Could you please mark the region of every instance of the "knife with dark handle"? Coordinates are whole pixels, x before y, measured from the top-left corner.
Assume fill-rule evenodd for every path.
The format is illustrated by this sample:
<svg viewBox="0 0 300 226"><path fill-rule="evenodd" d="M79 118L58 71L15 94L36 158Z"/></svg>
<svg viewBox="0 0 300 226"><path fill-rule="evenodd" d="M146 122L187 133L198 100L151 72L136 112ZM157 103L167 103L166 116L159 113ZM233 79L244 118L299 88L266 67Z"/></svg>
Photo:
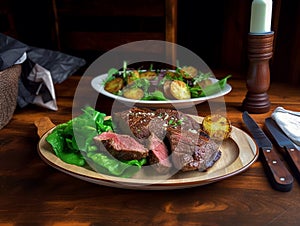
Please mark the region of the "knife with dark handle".
<svg viewBox="0 0 300 226"><path fill-rule="evenodd" d="M269 118L265 119L265 125L267 129L270 133L280 148L281 148L285 151L287 159L287 161L289 164L295 177L300 181L300 152L293 143L285 134L277 124L272 118Z"/></svg>
<svg viewBox="0 0 300 226"><path fill-rule="evenodd" d="M242 115L244 122L252 136L255 140L258 147L260 151L260 158L264 167L266 173L270 183L275 190L287 192L291 190L293 185L293 177L285 165L280 158L277 152L275 151L271 142L262 130L246 111Z"/></svg>

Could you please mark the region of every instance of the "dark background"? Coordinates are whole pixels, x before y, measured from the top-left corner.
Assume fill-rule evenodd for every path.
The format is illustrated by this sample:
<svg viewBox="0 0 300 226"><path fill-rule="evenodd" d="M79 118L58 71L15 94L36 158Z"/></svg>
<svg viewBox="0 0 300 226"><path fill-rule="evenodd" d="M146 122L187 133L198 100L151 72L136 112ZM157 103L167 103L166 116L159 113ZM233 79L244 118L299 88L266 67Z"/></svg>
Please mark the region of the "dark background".
<svg viewBox="0 0 300 226"><path fill-rule="evenodd" d="M177 43L189 49L194 52L204 60L212 69L231 71L246 74L248 62L247 57L247 36L250 24L250 13L252 0L228 0L208 1L186 0L178 0L178 12ZM274 53L270 63L272 81L290 82L294 84L300 83L300 8L300 1L296 0L283 1L281 0L273 0L273 12L272 29L275 33L274 48ZM51 6L51 0L42 1L38 0L16 1L18 0L0 0L0 12L7 7L9 8L9 19L6 14L1 14L0 31L4 32L29 45L43 48L58 49L54 33L54 23L53 12ZM72 18L64 22L65 29L74 29L79 26L92 30L96 27L106 31L116 29L121 30L126 28L127 30L134 29L134 26L140 26L141 22L134 18L124 19L113 16L96 20L94 17L92 21L86 21L75 13ZM164 29L164 21L157 18L147 19L141 19L143 26L148 31ZM91 53L75 52L70 49L62 49L62 51L84 58L91 62L101 54L101 50L97 52ZM13 28L11 25L9 20L13 20ZM90 1L83 1L85 5ZM131 1L127 1L129 5Z"/></svg>

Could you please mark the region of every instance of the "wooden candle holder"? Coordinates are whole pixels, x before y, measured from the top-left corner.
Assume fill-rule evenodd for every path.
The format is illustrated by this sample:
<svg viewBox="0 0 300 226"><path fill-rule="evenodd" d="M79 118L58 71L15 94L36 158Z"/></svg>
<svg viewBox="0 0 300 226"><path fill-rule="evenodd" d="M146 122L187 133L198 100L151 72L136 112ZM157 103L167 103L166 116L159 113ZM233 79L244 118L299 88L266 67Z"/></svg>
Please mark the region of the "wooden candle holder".
<svg viewBox="0 0 300 226"><path fill-rule="evenodd" d="M247 111L250 113L265 113L269 111L271 104L267 92L269 88L270 84L270 73L269 60L273 54L273 46L274 32L270 32L265 34L260 34L248 33L248 54L249 64L246 84L248 91L242 105L243 110Z"/></svg>

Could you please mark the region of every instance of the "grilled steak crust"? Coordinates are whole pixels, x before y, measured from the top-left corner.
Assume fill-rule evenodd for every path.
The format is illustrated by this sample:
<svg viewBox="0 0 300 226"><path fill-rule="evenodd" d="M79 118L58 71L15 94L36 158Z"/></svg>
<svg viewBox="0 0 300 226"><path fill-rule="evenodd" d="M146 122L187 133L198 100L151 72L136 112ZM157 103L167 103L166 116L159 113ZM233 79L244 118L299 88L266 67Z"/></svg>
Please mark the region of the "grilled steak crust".
<svg viewBox="0 0 300 226"><path fill-rule="evenodd" d="M112 115L113 119L114 122L117 127L117 131L123 133L134 136L137 140L147 138L150 136L150 132L148 128L149 124L149 123L152 119L156 117L155 112L149 109L138 108L134 107L132 109L120 112L115 113Z"/></svg>
<svg viewBox="0 0 300 226"><path fill-rule="evenodd" d="M176 131L187 130L199 130L200 128L200 124L193 118L189 115L180 111L173 109L157 109L156 111L156 115L164 120L167 130L171 129Z"/></svg>
<svg viewBox="0 0 300 226"><path fill-rule="evenodd" d="M116 158L120 160L131 160L135 159L139 160L148 156L148 149L146 149L143 145L139 143L133 138L128 135L117 134L112 132L105 132L93 138L95 142L101 149L105 148L108 151ZM103 143L104 147L101 145Z"/></svg>
<svg viewBox="0 0 300 226"><path fill-rule="evenodd" d="M132 135L139 140L147 139L153 132L158 138L163 139L169 129L181 131L182 130L199 130L200 126L198 122L190 116L182 112L172 109L158 109L155 111L148 109L133 107L132 109L120 112L115 113L112 115L114 123L117 127L117 131L125 134Z"/></svg>

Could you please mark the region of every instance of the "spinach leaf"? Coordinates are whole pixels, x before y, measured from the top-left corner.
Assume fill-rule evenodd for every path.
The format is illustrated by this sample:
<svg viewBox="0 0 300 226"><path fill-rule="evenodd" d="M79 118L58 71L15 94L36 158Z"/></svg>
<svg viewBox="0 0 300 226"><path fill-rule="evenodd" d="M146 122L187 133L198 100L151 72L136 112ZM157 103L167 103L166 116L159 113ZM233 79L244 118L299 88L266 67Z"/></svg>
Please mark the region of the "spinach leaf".
<svg viewBox="0 0 300 226"><path fill-rule="evenodd" d="M153 92L145 93L143 98L141 99L144 100L169 100L164 96L163 92L159 91L160 90L156 90Z"/></svg>
<svg viewBox="0 0 300 226"><path fill-rule="evenodd" d="M227 82L227 80L232 76L230 75L227 76L217 82L214 83L203 88L202 88L199 86L195 86L190 88L190 90L192 98L195 98L208 96L216 93L221 91L226 86Z"/></svg>

